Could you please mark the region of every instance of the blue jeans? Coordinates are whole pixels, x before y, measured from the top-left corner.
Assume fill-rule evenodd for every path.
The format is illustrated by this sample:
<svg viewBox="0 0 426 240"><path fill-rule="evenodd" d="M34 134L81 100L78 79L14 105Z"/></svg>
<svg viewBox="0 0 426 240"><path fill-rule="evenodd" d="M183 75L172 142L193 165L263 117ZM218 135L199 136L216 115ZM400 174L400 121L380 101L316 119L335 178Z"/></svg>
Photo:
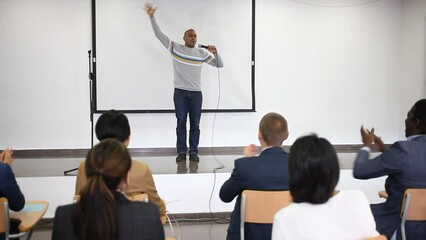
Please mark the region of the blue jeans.
<svg viewBox="0 0 426 240"><path fill-rule="evenodd" d="M202 100L203 99L201 91L189 91L175 88L174 93L174 97L175 113L177 120L176 134L177 136L177 144L176 142L177 153L186 153L188 149L187 147L186 140L187 131L186 129L187 117L189 113L190 124L189 139L189 147L190 145L189 153L198 153L198 148L200 133L199 125L201 116Z"/></svg>

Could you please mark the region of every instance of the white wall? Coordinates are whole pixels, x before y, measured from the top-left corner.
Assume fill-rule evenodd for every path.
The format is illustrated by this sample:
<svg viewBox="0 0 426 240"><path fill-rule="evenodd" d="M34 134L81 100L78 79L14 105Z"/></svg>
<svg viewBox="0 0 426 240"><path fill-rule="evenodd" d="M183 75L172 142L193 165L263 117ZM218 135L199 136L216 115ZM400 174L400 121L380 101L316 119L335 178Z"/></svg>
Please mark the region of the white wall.
<svg viewBox="0 0 426 240"><path fill-rule="evenodd" d="M424 97L425 81L424 73L425 65L424 56L425 2L421 0L383 0L357 7L335 8L314 7L290 1L272 0L258 0L256 4L256 113L217 113L213 140L212 130L215 114L203 114L201 123L202 131L200 146L239 146L257 142L257 124L262 115L270 111L280 112L289 120L290 130L288 145L303 133L314 131L327 138L334 144L360 143L359 130L360 125L375 126L379 135L387 142L403 139L403 118L416 99ZM90 136L87 52L91 47L90 20L90 1L86 0L2 0L0 4L0 119L0 149L10 145L16 149L86 148L90 146ZM130 147L173 147L175 143L175 120L173 114L129 114L132 128L132 142Z"/></svg>
<svg viewBox="0 0 426 240"><path fill-rule="evenodd" d="M0 143L1 147L11 146L17 149L46 148L79 148L90 145L89 107L89 95L87 73L87 51L90 47L90 1L84 0L75 0L71 1L61 0L44 1L40 0L1 0L0 5L0 113L0 130L1 134Z"/></svg>
<svg viewBox="0 0 426 240"><path fill-rule="evenodd" d="M408 112L409 108L405 106L410 106L421 97L426 98L426 80L425 71L426 61L425 63L426 52L425 48L426 44L426 1L422 0L409 0L404 2L403 9L403 17L402 26L400 60L401 74L399 84L399 88L400 90L396 96L398 98L400 111L402 113L399 117L401 124L405 117L404 113ZM401 132L402 137L405 133Z"/></svg>

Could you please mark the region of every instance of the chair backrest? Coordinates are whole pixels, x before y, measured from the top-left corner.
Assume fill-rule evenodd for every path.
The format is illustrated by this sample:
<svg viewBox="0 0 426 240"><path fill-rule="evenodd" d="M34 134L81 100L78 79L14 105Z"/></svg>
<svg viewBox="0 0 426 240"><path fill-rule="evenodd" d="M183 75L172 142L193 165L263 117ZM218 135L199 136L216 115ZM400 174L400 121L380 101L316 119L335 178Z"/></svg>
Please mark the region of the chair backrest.
<svg viewBox="0 0 426 240"><path fill-rule="evenodd" d="M241 208L241 220L245 222L256 223L267 223L272 224L274 216L277 211L290 204L292 200L291 196L289 191L265 191L247 190L242 191Z"/></svg>
<svg viewBox="0 0 426 240"><path fill-rule="evenodd" d="M5 233L7 236L7 234L9 230L9 212L8 203L7 199L2 197L1 199L0 197L0 233Z"/></svg>
<svg viewBox="0 0 426 240"><path fill-rule="evenodd" d="M270 191L248 190L243 190L241 198L241 223L240 227L241 235L241 239L244 239L244 222L255 223L272 224L273 222L274 216L278 211L291 203L292 199L289 191Z"/></svg>
<svg viewBox="0 0 426 240"><path fill-rule="evenodd" d="M136 194L129 196L128 195L128 199L131 201L134 201L149 202L149 199L147 194L145 193L138 193L140 194Z"/></svg>
<svg viewBox="0 0 426 240"><path fill-rule="evenodd" d="M407 189L404 194L403 201L401 209L401 217L402 219L405 214L405 220L410 221L426 221L426 189L415 189L411 188L413 189Z"/></svg>
<svg viewBox="0 0 426 240"><path fill-rule="evenodd" d="M401 208L401 231L402 239L406 240L405 227L405 221L426 221L426 189L416 189L412 188L408 189L404 192L403 202Z"/></svg>

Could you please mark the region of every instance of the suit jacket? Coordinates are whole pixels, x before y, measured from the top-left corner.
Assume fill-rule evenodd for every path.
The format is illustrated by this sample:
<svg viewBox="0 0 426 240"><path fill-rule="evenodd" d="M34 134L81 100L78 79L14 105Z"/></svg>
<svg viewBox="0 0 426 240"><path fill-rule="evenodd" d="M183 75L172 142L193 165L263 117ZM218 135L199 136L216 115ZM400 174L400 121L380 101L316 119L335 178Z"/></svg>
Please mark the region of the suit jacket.
<svg viewBox="0 0 426 240"><path fill-rule="evenodd" d="M25 203L25 199L16 181L13 171L9 165L2 162L0 162L0 197L4 197L8 200L9 208L15 211L20 211L24 207ZM5 239L5 232L0 233L0 239Z"/></svg>
<svg viewBox="0 0 426 240"><path fill-rule="evenodd" d="M420 135L410 140L397 142L380 155L372 159L369 159L369 151L364 150L360 150L356 158L353 170L354 177L360 179L368 179L388 175L385 184L385 189L389 196L385 202L380 204L372 204L371 207L376 223L377 230L382 234L386 234L389 240L393 233L400 225L400 212L404 191L408 188L426 188L426 135ZM426 239L426 227L425 223L419 222L410 222L406 224L406 231L407 239Z"/></svg>
<svg viewBox="0 0 426 240"><path fill-rule="evenodd" d="M25 199L17 183L13 172L9 165L4 163L0 162L0 197L4 197L8 200L9 208L15 211L19 211L20 210L24 207L25 203Z"/></svg>
<svg viewBox="0 0 426 240"><path fill-rule="evenodd" d="M255 157L246 157L235 160L235 165L231 176L222 186L220 190L220 199L225 202L231 202L236 196L237 198L234 209L231 216L231 221L228 230L227 240L240 240L240 208L241 194L243 190L289 190L288 154L280 147L272 147L263 150L259 156ZM266 240L271 239L272 224L249 224L248 222L245 226L245 235L246 239Z"/></svg>
<svg viewBox="0 0 426 240"><path fill-rule="evenodd" d="M157 192L156 188L150 168L145 164L138 161L132 160L131 168L130 171L128 187L126 191L125 191L127 195L131 196L136 194L145 193L148 195L149 202L156 204L158 206L161 216L165 216L166 209L163 200L159 196ZM87 181L87 178L85 170L85 163L84 161L80 163L78 170L76 184L75 194L79 195L84 186Z"/></svg>
<svg viewBox="0 0 426 240"><path fill-rule="evenodd" d="M140 240L165 240L164 230L160 218L157 206L151 203L141 202L134 202L127 200L124 196L120 196L119 200L118 213L119 236L118 239L127 240L137 239ZM52 240L73 240L77 239L73 229L72 216L73 210L76 204L69 204L71 205L60 206L56 209L52 234Z"/></svg>

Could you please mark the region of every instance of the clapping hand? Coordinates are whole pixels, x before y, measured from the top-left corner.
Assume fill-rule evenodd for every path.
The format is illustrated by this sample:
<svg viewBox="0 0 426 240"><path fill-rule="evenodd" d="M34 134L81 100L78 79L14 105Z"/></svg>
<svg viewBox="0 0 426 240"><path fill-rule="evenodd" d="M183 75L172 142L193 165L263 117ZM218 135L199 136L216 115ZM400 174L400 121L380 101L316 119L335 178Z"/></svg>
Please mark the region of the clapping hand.
<svg viewBox="0 0 426 240"><path fill-rule="evenodd" d="M245 157L251 157L256 156L257 152L257 148L256 145L252 144L251 144L247 146L246 146L244 150L244 153L243 153Z"/></svg>
<svg viewBox="0 0 426 240"><path fill-rule="evenodd" d="M361 126L361 131L360 129L362 140L365 146L372 148L375 143L379 151L383 152L386 148L385 144L383 142L379 136L375 135L374 131L376 130L373 128L369 129L371 130L364 128L365 127Z"/></svg>
<svg viewBox="0 0 426 240"><path fill-rule="evenodd" d="M0 153L0 161L9 165L11 165L13 161L12 154L13 154L13 150L10 148L6 148L5 150Z"/></svg>

